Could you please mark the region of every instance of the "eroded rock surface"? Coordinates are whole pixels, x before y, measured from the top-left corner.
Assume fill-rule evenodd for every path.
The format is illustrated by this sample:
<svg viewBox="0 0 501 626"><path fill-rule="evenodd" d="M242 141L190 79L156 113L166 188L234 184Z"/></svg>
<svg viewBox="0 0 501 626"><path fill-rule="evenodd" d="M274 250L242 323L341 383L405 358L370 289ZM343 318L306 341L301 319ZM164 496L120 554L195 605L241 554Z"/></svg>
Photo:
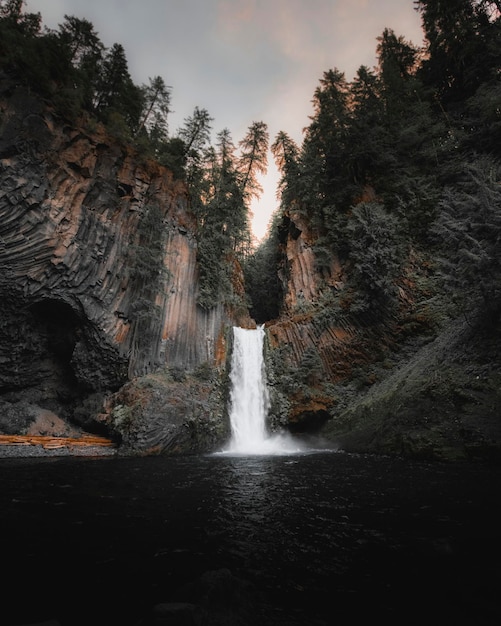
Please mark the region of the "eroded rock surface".
<svg viewBox="0 0 501 626"><path fill-rule="evenodd" d="M128 380L163 366L197 367L200 363L225 361L224 326L228 320L222 305L207 312L197 306L197 269L195 223L189 210L186 186L165 169L109 137L103 129L69 125L28 92L2 79L0 83L0 388L3 402L13 406L21 399L89 427L103 394L118 390ZM148 249L148 240L140 237L141 225L152 212L160 218L162 245L157 282L144 285L138 271L142 252Z"/></svg>

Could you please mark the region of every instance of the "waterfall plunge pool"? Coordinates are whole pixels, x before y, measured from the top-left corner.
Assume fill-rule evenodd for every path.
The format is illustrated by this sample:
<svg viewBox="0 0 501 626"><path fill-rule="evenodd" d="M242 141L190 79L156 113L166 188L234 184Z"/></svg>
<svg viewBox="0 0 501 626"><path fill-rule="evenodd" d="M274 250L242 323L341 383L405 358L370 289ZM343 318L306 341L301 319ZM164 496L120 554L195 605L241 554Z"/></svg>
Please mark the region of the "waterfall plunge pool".
<svg viewBox="0 0 501 626"><path fill-rule="evenodd" d="M147 626L167 623L242 626L344 626L375 621L389 625L456 624L491 625L501 623L501 543L499 527L501 468L477 464L435 464L364 455L338 454L300 445L291 435L270 435L266 428L268 402L262 355L262 329L252 332L237 331L232 366L231 441L220 454L181 457L0 459L0 527L2 534L2 623L17 625L54 621L60 626ZM154 606L171 607L162 617L151 612ZM184 616L174 614L183 607L191 613Z"/></svg>
<svg viewBox="0 0 501 626"><path fill-rule="evenodd" d="M56 619L61 626L135 626L152 624L151 609L156 604L185 602L203 606L210 612L205 624L308 626L353 625L376 619L388 624L474 624L480 626L500 623L501 545L499 526L499 489L501 469L478 464L436 464L362 455L319 453L315 454L236 456L213 455L188 457L0 459L0 526L2 533L2 624L31 624ZM202 581L215 572L212 587Z"/></svg>

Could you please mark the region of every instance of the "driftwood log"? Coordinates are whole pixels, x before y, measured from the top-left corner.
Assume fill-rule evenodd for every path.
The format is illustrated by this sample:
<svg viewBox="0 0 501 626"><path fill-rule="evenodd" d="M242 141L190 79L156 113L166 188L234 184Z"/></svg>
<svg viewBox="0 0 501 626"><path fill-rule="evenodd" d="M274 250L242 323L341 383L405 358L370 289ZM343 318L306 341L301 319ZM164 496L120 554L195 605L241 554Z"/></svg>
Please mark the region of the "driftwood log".
<svg viewBox="0 0 501 626"><path fill-rule="evenodd" d="M59 437L36 435L0 435L0 445L40 445L47 449L71 447L99 446L104 447L112 447L115 445L112 440L99 436L91 435L87 435L80 437Z"/></svg>

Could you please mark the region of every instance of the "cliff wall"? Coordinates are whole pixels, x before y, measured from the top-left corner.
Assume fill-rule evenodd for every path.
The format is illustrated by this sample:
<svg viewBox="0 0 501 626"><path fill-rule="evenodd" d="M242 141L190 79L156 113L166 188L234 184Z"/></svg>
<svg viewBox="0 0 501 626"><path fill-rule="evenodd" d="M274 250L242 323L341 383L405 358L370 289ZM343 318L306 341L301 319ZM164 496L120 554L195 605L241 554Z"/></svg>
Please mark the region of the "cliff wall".
<svg viewBox="0 0 501 626"><path fill-rule="evenodd" d="M2 78L0 85L0 386L2 402L35 404L67 416L92 395L116 390L127 381L161 366L192 368L206 362L219 366L225 360L225 325L231 322L222 305L206 312L197 306L197 270L195 226L185 185L156 163L142 158L133 150L110 138L102 128L67 124L42 102ZM138 269L149 251L148 241L140 240L141 224L152 210L160 215L162 236L161 267L154 282L145 286Z"/></svg>
<svg viewBox="0 0 501 626"><path fill-rule="evenodd" d="M494 407L499 406L499 359L500 323L490 319L480 310L466 316L460 310L456 320L447 298L441 294L437 277L425 252L410 248L395 286L397 298L393 309L381 312L374 307L360 315L350 310L349 296L343 289L350 267L332 254L330 268L318 269L314 253L317 236L300 215L291 212L283 217L283 265L281 273L284 295L282 311L278 319L267 322L267 365L272 404L271 422L299 433L316 433L346 451L392 454L428 459L501 458L501 423Z"/></svg>

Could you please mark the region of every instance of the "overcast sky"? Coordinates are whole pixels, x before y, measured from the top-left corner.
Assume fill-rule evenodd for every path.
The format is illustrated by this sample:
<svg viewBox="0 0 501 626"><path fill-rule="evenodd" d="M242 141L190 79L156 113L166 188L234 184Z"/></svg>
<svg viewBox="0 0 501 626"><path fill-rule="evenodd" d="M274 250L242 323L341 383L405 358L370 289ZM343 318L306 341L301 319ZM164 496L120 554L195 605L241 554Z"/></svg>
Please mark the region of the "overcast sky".
<svg viewBox="0 0 501 626"><path fill-rule="evenodd" d="M268 126L271 144L279 130L287 132L299 145L302 141L302 130L309 122L312 96L326 70L337 68L351 81L360 65L374 66L377 38L387 26L418 46L423 40L420 18L414 9L414 0L26 0L26 11L41 13L43 25L53 29L63 22L65 14L87 19L93 24L105 47L117 42L124 46L132 78L137 85L148 83L149 77L161 76L172 89L172 113L169 118L169 131L174 134L196 107L206 108L213 119L214 134L225 128L230 130L234 143L238 144L253 121L264 121ZM276 190L278 176L270 153L268 175L262 182L264 189L261 199L253 204L253 231L258 239L264 235L271 214L277 207Z"/></svg>

